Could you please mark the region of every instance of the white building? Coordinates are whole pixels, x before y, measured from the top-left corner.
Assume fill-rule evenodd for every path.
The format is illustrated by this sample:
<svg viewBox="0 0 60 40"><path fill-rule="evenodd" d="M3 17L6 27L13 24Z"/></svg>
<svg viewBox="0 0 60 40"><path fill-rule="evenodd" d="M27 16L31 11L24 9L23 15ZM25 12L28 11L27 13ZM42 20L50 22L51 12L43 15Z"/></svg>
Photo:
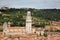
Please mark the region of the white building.
<svg viewBox="0 0 60 40"><path fill-rule="evenodd" d="M27 12L26 21L26 33L32 33L32 23L31 12L29 11Z"/></svg>

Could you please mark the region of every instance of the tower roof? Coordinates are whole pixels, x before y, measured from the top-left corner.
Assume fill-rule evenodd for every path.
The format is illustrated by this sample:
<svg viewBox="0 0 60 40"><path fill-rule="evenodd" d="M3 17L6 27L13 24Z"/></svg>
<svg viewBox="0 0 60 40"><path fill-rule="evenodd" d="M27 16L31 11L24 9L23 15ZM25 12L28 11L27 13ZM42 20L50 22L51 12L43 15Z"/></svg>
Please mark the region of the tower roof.
<svg viewBox="0 0 60 40"><path fill-rule="evenodd" d="M27 11L27 16L30 16L31 14L31 12L29 11Z"/></svg>

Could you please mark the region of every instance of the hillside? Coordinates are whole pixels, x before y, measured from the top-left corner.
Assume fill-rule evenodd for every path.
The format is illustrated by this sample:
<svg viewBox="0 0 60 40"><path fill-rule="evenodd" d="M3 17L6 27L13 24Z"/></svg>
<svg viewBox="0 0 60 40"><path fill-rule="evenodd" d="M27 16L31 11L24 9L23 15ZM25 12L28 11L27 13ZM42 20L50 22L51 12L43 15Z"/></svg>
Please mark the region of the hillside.
<svg viewBox="0 0 60 40"><path fill-rule="evenodd" d="M12 24L12 26L25 26L25 21L26 13L27 11L31 11L32 15L33 22L33 26L42 26L43 25L44 26L46 22L53 21L60 21L60 9L40 9L28 8L30 9L24 8L17 9L15 8L9 8L11 9L7 8L4 10L5 9L0 9L0 25L4 24L2 23L4 22L8 22L9 20Z"/></svg>

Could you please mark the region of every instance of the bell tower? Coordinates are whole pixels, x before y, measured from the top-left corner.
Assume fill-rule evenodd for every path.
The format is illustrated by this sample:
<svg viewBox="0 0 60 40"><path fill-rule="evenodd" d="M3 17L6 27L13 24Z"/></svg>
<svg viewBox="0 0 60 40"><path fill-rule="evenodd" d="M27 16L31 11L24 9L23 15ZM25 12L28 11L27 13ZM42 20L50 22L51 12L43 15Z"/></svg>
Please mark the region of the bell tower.
<svg viewBox="0 0 60 40"><path fill-rule="evenodd" d="M29 11L27 11L26 22L26 33L32 33L32 23L31 12Z"/></svg>
<svg viewBox="0 0 60 40"><path fill-rule="evenodd" d="M6 34L7 34L8 30L7 32L8 27L7 29L8 25L7 27L7 22L4 22L3 25L3 33Z"/></svg>

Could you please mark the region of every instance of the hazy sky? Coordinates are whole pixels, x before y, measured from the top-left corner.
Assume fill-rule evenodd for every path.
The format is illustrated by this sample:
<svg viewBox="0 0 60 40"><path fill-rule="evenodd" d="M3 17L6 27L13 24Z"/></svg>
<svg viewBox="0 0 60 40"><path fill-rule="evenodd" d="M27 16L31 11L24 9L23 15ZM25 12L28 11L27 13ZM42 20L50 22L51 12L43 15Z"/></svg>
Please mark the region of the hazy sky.
<svg viewBox="0 0 60 40"><path fill-rule="evenodd" d="M0 7L4 6L11 7L19 8L23 7L27 7L30 8L28 7L35 8L59 8L60 10L60 0L0 0Z"/></svg>

